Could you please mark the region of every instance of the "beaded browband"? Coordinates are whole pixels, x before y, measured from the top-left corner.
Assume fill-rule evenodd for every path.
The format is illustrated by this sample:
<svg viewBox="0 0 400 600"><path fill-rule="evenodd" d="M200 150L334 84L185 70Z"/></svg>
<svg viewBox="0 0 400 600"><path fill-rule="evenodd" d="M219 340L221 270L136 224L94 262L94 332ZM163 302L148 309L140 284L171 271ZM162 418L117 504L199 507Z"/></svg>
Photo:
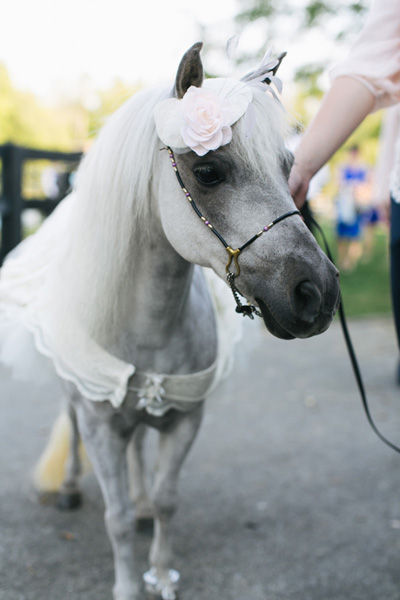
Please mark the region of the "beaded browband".
<svg viewBox="0 0 400 600"><path fill-rule="evenodd" d="M239 256L243 250L249 246L265 233L278 223L292 216L302 214L297 210L291 211L280 216L264 227L244 244L237 249L233 249L213 225L202 213L192 198L189 192L185 186L179 172L173 151L170 147L167 147L172 166L178 181L186 197L196 214L204 223L216 236L224 246L229 255L229 259L226 268L227 280L229 284L236 302L236 312L240 313L244 316L248 316L254 320L254 314L261 317L263 316L256 306L249 303L243 305L239 296L243 296L235 286L235 279L240 276ZM233 260L234 261L236 272L229 271Z"/></svg>

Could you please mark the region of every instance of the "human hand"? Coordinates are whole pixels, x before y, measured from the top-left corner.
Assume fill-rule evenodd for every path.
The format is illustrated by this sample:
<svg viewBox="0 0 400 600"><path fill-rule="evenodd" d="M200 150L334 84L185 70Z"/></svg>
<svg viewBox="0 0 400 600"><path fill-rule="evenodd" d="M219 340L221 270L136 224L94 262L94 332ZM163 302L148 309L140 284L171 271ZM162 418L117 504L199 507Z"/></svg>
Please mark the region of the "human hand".
<svg viewBox="0 0 400 600"><path fill-rule="evenodd" d="M301 209L305 203L309 186L310 178L306 175L303 172L295 162L292 168L289 179L289 186L290 192L292 196L298 209L302 210Z"/></svg>

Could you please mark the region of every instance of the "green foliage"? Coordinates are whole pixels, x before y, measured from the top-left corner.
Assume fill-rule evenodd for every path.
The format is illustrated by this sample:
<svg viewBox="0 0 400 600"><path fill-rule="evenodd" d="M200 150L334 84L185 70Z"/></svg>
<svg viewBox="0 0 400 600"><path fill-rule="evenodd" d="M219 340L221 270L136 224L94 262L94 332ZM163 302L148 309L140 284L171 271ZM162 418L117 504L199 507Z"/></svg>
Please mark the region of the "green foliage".
<svg viewBox="0 0 400 600"><path fill-rule="evenodd" d="M374 230L373 238L374 242L372 254L369 258L363 257L353 272L348 273L342 272L340 276L342 298L346 316L353 317L382 314L387 314L391 312L388 246L388 231L382 226L377 226ZM336 253L335 233L332 225L325 224L324 229L335 259Z"/></svg>
<svg viewBox="0 0 400 600"><path fill-rule="evenodd" d="M98 93L99 105L95 110L90 111L89 116L89 128L88 133L90 137L94 137L102 126L107 118L109 116L114 112L130 97L140 89L139 86L128 86L117 78L113 83L111 87Z"/></svg>
<svg viewBox="0 0 400 600"><path fill-rule="evenodd" d="M314 1L305 6L304 23L306 27L312 27L318 24L321 18L331 14L335 14L335 9L332 3L328 3L319 1Z"/></svg>
<svg viewBox="0 0 400 600"><path fill-rule="evenodd" d="M295 81L298 85L297 95L296 99L297 103L296 110L302 117L303 121L307 121L311 115L309 115L305 105L306 100L311 96L318 99L322 99L323 92L319 84L319 78L325 69L324 65L317 63L305 65L298 70L295 76Z"/></svg>
<svg viewBox="0 0 400 600"><path fill-rule="evenodd" d="M71 127L72 115L64 109L52 107L46 107L40 104L33 94L19 90L13 86L5 66L0 64L0 145L9 142L39 148L49 148L63 150L74 149L74 141L71 135Z"/></svg>
<svg viewBox="0 0 400 600"><path fill-rule="evenodd" d="M238 3L244 5L250 5L250 7L238 13L236 18L238 22L242 22L246 23L258 20L261 18L268 18L276 15L278 11L281 13L283 7L286 7L286 3L281 2L277 3L273 0L253 0L253 2L245 2L242 0Z"/></svg>
<svg viewBox="0 0 400 600"><path fill-rule="evenodd" d="M5 66L0 63L0 145L9 142L30 147L67 151L80 150L85 147L88 138L94 136L103 123L105 117L116 110L127 98L138 90L138 86L134 87L129 87L117 80L109 89L97 93L98 101L95 108L86 102L83 91L77 90L77 99L62 99L55 105L46 106L31 93L22 91L13 86Z"/></svg>
<svg viewBox="0 0 400 600"><path fill-rule="evenodd" d="M353 29L354 23L351 23L355 16L359 16L365 12L368 3L361 1L355 2L341 1L337 0L334 2L324 2L320 0L315 0L308 3L304 8L304 13L303 22L305 27L309 28L322 25L327 18L341 16L341 24L336 28L335 37L338 39L349 33Z"/></svg>
<svg viewBox="0 0 400 600"><path fill-rule="evenodd" d="M236 20L242 24L250 23L262 19L266 19L276 22L284 15L290 15L298 24L300 29L309 29L314 27L318 27L324 24L328 18L335 17L336 24L334 30L333 36L337 39L353 30L354 26L354 17L364 13L368 4L365 0L352 1L346 0L332 0L328 2L320 0L311 0L307 3L302 5L296 0L289 0L278 2L271 0L239 0L239 6L244 7L237 15Z"/></svg>
<svg viewBox="0 0 400 600"><path fill-rule="evenodd" d="M350 5L351 10L356 14L364 13L366 9L366 5L365 2L361 1L359 1L351 4Z"/></svg>
<svg viewBox="0 0 400 600"><path fill-rule="evenodd" d="M301 44L301 36L313 29L323 31L325 38L338 42L353 36L359 28L361 23L360 16L364 13L369 3L365 0L332 0L328 1L320 0L308 0L308 2L300 3L296 0L287 0L278 2L271 0L238 0L240 9L236 19L237 23L243 28L256 22L261 22L266 36L272 40L279 39L279 31L286 32L289 22L293 33ZM321 65L317 59L316 63L307 67L301 67L298 74L299 80L302 79L308 88L308 94L318 93L318 78L321 73L326 71L327 65ZM319 73L317 79L314 75L318 69ZM316 55L318 58L318 48L316 48ZM307 79L308 71L310 77Z"/></svg>

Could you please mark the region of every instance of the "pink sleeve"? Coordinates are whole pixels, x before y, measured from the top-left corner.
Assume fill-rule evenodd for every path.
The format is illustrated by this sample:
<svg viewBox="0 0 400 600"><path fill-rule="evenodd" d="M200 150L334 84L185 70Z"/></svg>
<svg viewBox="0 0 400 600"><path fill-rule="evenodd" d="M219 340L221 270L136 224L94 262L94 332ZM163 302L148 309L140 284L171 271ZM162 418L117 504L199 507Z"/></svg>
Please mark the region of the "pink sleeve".
<svg viewBox="0 0 400 600"><path fill-rule="evenodd" d="M395 151L396 143L399 138L400 126L400 115L398 106L393 106L384 112L379 141L379 150L377 159L374 170L373 185L373 196L376 204L383 204L388 201L390 197L391 175L395 161Z"/></svg>
<svg viewBox="0 0 400 600"><path fill-rule="evenodd" d="M332 80L340 76L348 76L356 79L363 83L372 93L376 99L374 111L400 102L400 0L373 0L366 22L359 37L344 60L331 70L330 75Z"/></svg>

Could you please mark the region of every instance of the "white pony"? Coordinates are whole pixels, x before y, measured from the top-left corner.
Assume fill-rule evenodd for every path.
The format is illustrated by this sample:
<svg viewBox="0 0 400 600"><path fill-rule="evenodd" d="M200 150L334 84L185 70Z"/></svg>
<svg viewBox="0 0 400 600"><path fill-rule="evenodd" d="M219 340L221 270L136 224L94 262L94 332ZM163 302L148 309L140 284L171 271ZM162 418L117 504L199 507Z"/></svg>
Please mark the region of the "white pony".
<svg viewBox="0 0 400 600"><path fill-rule="evenodd" d="M321 333L330 325L337 307L339 292L337 271L321 251L296 210L286 185L293 158L283 143L284 115L270 88L281 59L263 65L243 80L221 79L204 81L199 44L195 44L182 58L173 90L157 89L135 95L109 120L80 166L75 189L34 236L25 241L5 262L0 281L0 359L18 375L33 380L41 372L53 370L64 384L72 427L71 448L61 495L64 504L72 505L79 499L78 478L80 472L78 442L81 435L100 484L106 505L105 519L114 554L115 570L114 600L138 600L141 593L133 555L134 509L129 497L127 447L135 431L140 433L132 446L131 470L138 517L154 516L155 531L150 553L150 570L143 576L148 590L166 600L175 599L179 574L174 570L169 523L175 510L178 473L199 428L205 399L221 377L226 355L217 326L216 313L201 266L211 268L224 282L238 312L251 317L262 316L269 331L281 338L306 337ZM138 450L141 425L156 427L160 433L160 453L150 499L145 489Z"/></svg>

